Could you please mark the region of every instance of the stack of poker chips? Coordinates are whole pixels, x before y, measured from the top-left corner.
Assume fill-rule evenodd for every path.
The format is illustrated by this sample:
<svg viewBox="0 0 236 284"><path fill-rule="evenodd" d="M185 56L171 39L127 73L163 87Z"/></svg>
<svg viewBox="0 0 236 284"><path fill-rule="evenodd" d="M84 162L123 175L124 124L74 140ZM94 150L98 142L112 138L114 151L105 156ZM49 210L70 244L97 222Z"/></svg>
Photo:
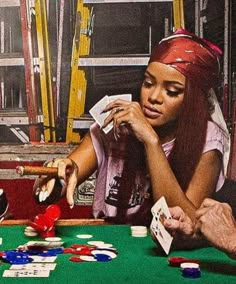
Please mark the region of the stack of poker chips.
<svg viewBox="0 0 236 284"><path fill-rule="evenodd" d="M200 260L194 259L189 259L184 257L180 257L176 256L178 257L172 257L168 258L169 265L171 266L180 267L182 272L182 276L188 278L198 278L201 276L200 265Z"/></svg>
<svg viewBox="0 0 236 284"><path fill-rule="evenodd" d="M130 227L131 231L131 235L134 237L146 237L147 235L147 227L145 226L132 226Z"/></svg>

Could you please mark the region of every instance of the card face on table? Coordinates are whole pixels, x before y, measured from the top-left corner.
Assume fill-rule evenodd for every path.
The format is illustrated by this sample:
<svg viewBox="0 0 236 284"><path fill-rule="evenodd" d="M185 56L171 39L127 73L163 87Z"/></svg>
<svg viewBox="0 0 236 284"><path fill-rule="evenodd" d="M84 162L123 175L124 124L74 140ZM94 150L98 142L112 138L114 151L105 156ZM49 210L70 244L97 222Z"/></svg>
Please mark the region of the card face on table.
<svg viewBox="0 0 236 284"><path fill-rule="evenodd" d="M126 100L127 101L131 101L132 99L132 95L130 94L119 94L121 95L106 96L104 97L92 107L89 111L89 112L101 128L104 123L104 121L110 113L110 111L106 112L103 113L103 111L108 104L118 99ZM103 131L107 134L113 127L113 123L111 121L104 129L103 127Z"/></svg>
<svg viewBox="0 0 236 284"><path fill-rule="evenodd" d="M151 210L153 217L150 227L150 228L158 241L162 247L166 254L168 254L170 249L173 238L170 234L165 228L162 222L166 219L172 219L168 206L164 197L162 197L152 206Z"/></svg>
<svg viewBox="0 0 236 284"><path fill-rule="evenodd" d="M5 277L49 277L50 273L50 270L5 270L2 276Z"/></svg>

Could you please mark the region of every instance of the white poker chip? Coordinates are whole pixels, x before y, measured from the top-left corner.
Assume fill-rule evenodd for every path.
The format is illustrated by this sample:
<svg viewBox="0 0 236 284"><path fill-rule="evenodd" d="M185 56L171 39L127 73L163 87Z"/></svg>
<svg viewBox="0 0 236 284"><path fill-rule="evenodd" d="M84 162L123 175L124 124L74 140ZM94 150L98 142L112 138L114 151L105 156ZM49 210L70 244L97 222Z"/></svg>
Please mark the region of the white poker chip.
<svg viewBox="0 0 236 284"><path fill-rule="evenodd" d="M32 232L36 232L36 231L33 227L29 226L27 226L26 228L25 226L25 231L27 231L30 232L28 231Z"/></svg>
<svg viewBox="0 0 236 284"><path fill-rule="evenodd" d="M107 250L92 250L91 253L93 255L103 254L109 256L113 259L117 257L117 254L111 251Z"/></svg>
<svg viewBox="0 0 236 284"><path fill-rule="evenodd" d="M108 248L112 248L113 246L113 245L108 243L105 243L97 245L97 248L102 249Z"/></svg>
<svg viewBox="0 0 236 284"><path fill-rule="evenodd" d="M47 247L50 248L56 248L61 247L64 243L65 242L59 241L54 242L50 241L51 242L47 242Z"/></svg>
<svg viewBox="0 0 236 284"><path fill-rule="evenodd" d="M87 234L80 234L76 235L77 238L84 239L88 239L93 237L93 235Z"/></svg>
<svg viewBox="0 0 236 284"><path fill-rule="evenodd" d="M98 261L93 257L95 256L81 255L80 258L81 260L91 262Z"/></svg>
<svg viewBox="0 0 236 284"><path fill-rule="evenodd" d="M148 235L146 234L132 234L132 237L146 237Z"/></svg>
<svg viewBox="0 0 236 284"><path fill-rule="evenodd" d="M98 246L104 244L104 241L89 241L87 242L89 245L93 245Z"/></svg>
<svg viewBox="0 0 236 284"><path fill-rule="evenodd" d="M200 267L198 263L184 262L185 263L181 263L180 266L180 267L182 270L186 268L190 268L199 269Z"/></svg>
<svg viewBox="0 0 236 284"><path fill-rule="evenodd" d="M57 242L61 241L61 238L59 237L47 237L46 236L45 241L50 242Z"/></svg>
<svg viewBox="0 0 236 284"><path fill-rule="evenodd" d="M131 231L147 231L147 227L145 226L131 226Z"/></svg>
<svg viewBox="0 0 236 284"><path fill-rule="evenodd" d="M38 234L35 230L35 232L31 231L24 231L24 235L30 237L38 236Z"/></svg>

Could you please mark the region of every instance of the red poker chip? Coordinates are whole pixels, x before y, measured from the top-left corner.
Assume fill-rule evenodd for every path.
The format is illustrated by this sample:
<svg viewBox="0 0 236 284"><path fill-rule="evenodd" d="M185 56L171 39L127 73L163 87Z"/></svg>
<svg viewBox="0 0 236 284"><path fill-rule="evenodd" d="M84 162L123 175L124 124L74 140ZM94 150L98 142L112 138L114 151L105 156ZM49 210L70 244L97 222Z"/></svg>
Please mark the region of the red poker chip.
<svg viewBox="0 0 236 284"><path fill-rule="evenodd" d="M75 251L71 248L65 248L63 251L63 253L67 254L71 254Z"/></svg>
<svg viewBox="0 0 236 284"><path fill-rule="evenodd" d="M73 262L85 262L79 257L72 256L74 257L70 257L69 260Z"/></svg>
<svg viewBox="0 0 236 284"><path fill-rule="evenodd" d="M84 244L74 244L70 246L71 248L75 249L79 249L82 248L80 249L84 248L88 248L88 245Z"/></svg>
<svg viewBox="0 0 236 284"><path fill-rule="evenodd" d="M200 260L194 259L190 259L183 257L171 257L169 258L168 259L169 265L172 266L180 266L181 263L189 262L194 263L200 264Z"/></svg>
<svg viewBox="0 0 236 284"><path fill-rule="evenodd" d="M45 211L45 215L46 215L50 218L55 221L59 219L61 215L61 210L59 206L55 204L51 204L53 205L48 206Z"/></svg>
<svg viewBox="0 0 236 284"><path fill-rule="evenodd" d="M71 253L73 254L78 255L86 255L90 256L91 254L91 250L87 249L83 249L79 250L75 250Z"/></svg>

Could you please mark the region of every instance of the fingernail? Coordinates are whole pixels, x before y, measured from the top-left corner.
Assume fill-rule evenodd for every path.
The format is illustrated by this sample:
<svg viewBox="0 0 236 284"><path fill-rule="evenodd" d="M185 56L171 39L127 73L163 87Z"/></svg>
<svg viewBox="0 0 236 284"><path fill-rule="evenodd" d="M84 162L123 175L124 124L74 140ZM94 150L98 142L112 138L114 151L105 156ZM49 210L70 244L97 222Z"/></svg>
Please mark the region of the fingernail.
<svg viewBox="0 0 236 284"><path fill-rule="evenodd" d="M39 202L40 202L44 201L42 200L43 196L42 197L43 193L41 190L39 193Z"/></svg>
<svg viewBox="0 0 236 284"><path fill-rule="evenodd" d="M66 186L66 183L64 179L60 179L61 186L64 187Z"/></svg>
<svg viewBox="0 0 236 284"><path fill-rule="evenodd" d="M70 209L73 209L74 205L74 204L73 202L70 206Z"/></svg>

